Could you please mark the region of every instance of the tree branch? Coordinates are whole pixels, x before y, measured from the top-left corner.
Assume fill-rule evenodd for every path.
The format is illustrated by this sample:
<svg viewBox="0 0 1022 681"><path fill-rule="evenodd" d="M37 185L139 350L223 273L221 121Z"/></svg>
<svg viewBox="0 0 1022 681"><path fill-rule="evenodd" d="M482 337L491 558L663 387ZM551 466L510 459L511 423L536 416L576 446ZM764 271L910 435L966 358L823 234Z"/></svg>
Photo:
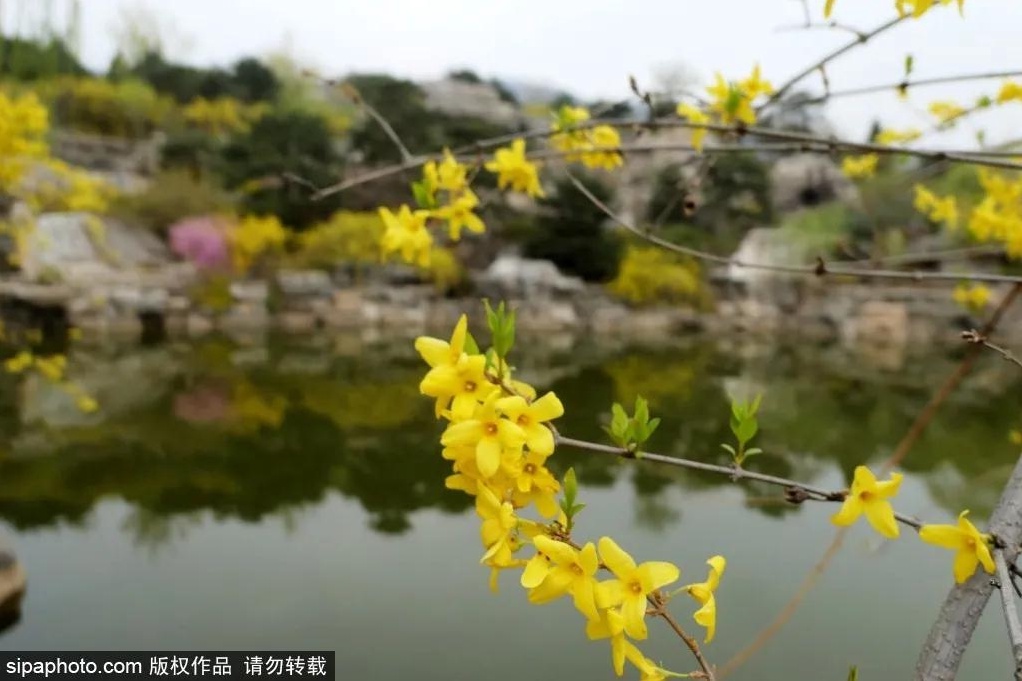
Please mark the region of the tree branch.
<svg viewBox="0 0 1022 681"><path fill-rule="evenodd" d="M962 338L967 342L985 347L1001 355L1004 360L1013 363L1022 368L1022 362L1012 353L1008 350L992 343L981 333L973 329L973 330L962 332Z"/></svg>
<svg viewBox="0 0 1022 681"><path fill-rule="evenodd" d="M1014 594L1012 588L1012 578L1002 549L996 547L993 552L993 556L996 566L1002 605L1012 650L1013 658L1015 664L1014 675L1015 681L1022 681L1022 624L1019 620L1019 615L1014 599Z"/></svg>
<svg viewBox="0 0 1022 681"><path fill-rule="evenodd" d="M800 104L820 104L832 99L869 94L891 90L906 90L912 88L943 84L993 79L1018 77L1022 76L1022 69L1005 71L987 72L911 80L906 79L896 82L872 85L833 91L828 95L805 100Z"/></svg>

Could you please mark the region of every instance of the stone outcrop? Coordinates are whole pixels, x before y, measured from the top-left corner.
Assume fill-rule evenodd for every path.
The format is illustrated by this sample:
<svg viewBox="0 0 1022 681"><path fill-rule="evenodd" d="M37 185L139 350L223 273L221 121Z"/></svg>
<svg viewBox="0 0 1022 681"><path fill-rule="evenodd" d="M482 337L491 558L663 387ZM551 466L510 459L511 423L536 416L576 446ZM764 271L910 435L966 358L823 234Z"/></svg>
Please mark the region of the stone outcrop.
<svg viewBox="0 0 1022 681"><path fill-rule="evenodd" d="M858 192L853 182L842 173L839 166L827 157L819 154L806 153L787 156L777 160L770 170L774 209L782 213L816 205L835 199L848 203L856 203L859 199Z"/></svg>
<svg viewBox="0 0 1022 681"><path fill-rule="evenodd" d="M522 122L522 118L517 107L509 102L503 101L494 87L486 83L475 83L452 79L419 83L426 96L426 107L456 116L469 116L509 126L514 126Z"/></svg>

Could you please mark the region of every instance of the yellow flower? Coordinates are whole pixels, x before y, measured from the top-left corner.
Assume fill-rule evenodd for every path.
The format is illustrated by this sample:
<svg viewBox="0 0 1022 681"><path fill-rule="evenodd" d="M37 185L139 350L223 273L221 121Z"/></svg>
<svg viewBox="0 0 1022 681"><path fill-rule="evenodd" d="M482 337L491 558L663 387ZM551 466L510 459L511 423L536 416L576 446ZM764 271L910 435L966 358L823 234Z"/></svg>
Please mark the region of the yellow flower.
<svg viewBox="0 0 1022 681"><path fill-rule="evenodd" d="M924 15L938 0L895 0L895 7L900 16L905 16L911 12L913 18L918 18ZM957 0L957 2L960 14L963 13L964 4L964 0ZM939 0L940 6L950 4L953 0Z"/></svg>
<svg viewBox="0 0 1022 681"><path fill-rule="evenodd" d="M553 453L554 449L554 439L551 429L543 424L563 415L565 411L563 405L555 393L550 392L530 404L523 398L519 396L514 396L501 399L497 404L499 410L523 429L526 437L526 444L530 451L545 457Z"/></svg>
<svg viewBox="0 0 1022 681"><path fill-rule="evenodd" d="M536 505L538 511L543 517L550 518L558 514L558 506L556 496L560 489L560 484L544 464L545 457L530 451L523 460L519 461L513 478L515 487L512 493L512 502L519 507L524 507L532 503Z"/></svg>
<svg viewBox="0 0 1022 681"><path fill-rule="evenodd" d="M63 378L66 368L66 357L62 355L54 355L54 356L43 358L36 358L35 363L37 371L50 381L57 382Z"/></svg>
<svg viewBox="0 0 1022 681"><path fill-rule="evenodd" d="M483 520L480 530L482 542L486 552L481 559L481 563L491 562L496 565L506 564L512 560L514 544L513 534L518 522L512 505L506 501L502 502L493 491L484 486L480 486L476 500L476 509L478 514Z"/></svg>
<svg viewBox="0 0 1022 681"><path fill-rule="evenodd" d="M762 79L760 65L756 64L751 75L747 78L739 83L739 87L748 99L753 100L762 95L771 95L774 91L773 85L769 81Z"/></svg>
<svg viewBox="0 0 1022 681"><path fill-rule="evenodd" d="M937 101L931 103L928 107L929 112L938 119L940 125L945 126L951 125L957 119L966 113L965 109L954 102L946 101Z"/></svg>
<svg viewBox="0 0 1022 681"><path fill-rule="evenodd" d="M842 170L845 175L851 178L866 178L874 175L879 161L879 156L876 154L866 154L855 156L847 156L842 159Z"/></svg>
<svg viewBox="0 0 1022 681"><path fill-rule="evenodd" d="M81 412L88 414L96 412L99 408L98 402L90 396L86 395L80 395L75 398L76 406Z"/></svg>
<svg viewBox="0 0 1022 681"><path fill-rule="evenodd" d="M826 0L824 6L823 15L825 19L829 19L832 13L835 1L836 0Z"/></svg>
<svg viewBox="0 0 1022 681"><path fill-rule="evenodd" d="M956 582L960 585L975 573L978 564L982 564L985 570L991 574L995 572L995 564L987 543L990 539L989 535L981 533L966 517L969 511L965 510L960 514L957 525L924 525L919 532L920 539L931 544L956 551L953 570Z"/></svg>
<svg viewBox="0 0 1022 681"><path fill-rule="evenodd" d="M5 361L4 366L5 370L9 373L16 374L20 374L31 366L33 362L33 355L29 352L24 350L19 352L13 357Z"/></svg>
<svg viewBox="0 0 1022 681"><path fill-rule="evenodd" d="M510 147L496 149L493 160L486 163L485 167L488 171L498 174L498 188L502 190L509 186L515 191L525 193L532 197L544 197L545 195L539 183L537 165L527 160L525 150L525 139L514 139Z"/></svg>
<svg viewBox="0 0 1022 681"><path fill-rule="evenodd" d="M1011 101L1022 101L1022 84L1012 81L1005 81L1002 85L996 99L997 103L1002 104Z"/></svg>
<svg viewBox="0 0 1022 681"><path fill-rule="evenodd" d="M626 658L641 670L648 662L635 645L628 641L625 635L623 616L615 609L601 611L599 617L588 620L586 626L587 637L592 640L610 639L612 652L612 662L614 670L617 676L623 675Z"/></svg>
<svg viewBox="0 0 1022 681"><path fill-rule="evenodd" d="M413 211L406 205L402 205L396 215L388 209L381 207L379 213L386 229L381 240L381 244L384 256L399 252L404 261L424 267L428 266L430 261L430 253L433 243L433 237L425 226L429 215L428 211L420 210Z"/></svg>
<svg viewBox="0 0 1022 681"><path fill-rule="evenodd" d="M647 630L644 620L648 596L658 589L677 580L680 575L679 569L669 562L651 561L636 565L634 559L609 537L602 537L599 541L599 551L607 567L617 579L601 583L599 590L601 607L611 607L620 605L625 629L628 635L636 639L644 639L647 635Z"/></svg>
<svg viewBox="0 0 1022 681"><path fill-rule="evenodd" d="M423 336L416 339L414 346L416 350L432 369L444 366L455 367L462 356L467 335L467 315L462 314L456 324L450 342L435 338Z"/></svg>
<svg viewBox="0 0 1022 681"><path fill-rule="evenodd" d="M437 210L435 214L438 218L447 220L450 236L453 241L460 241L461 231L464 227L475 233L481 233L485 231L485 224L473 211L479 204L478 198L471 190L467 189L448 205Z"/></svg>
<svg viewBox="0 0 1022 681"><path fill-rule="evenodd" d="M588 131L588 146L597 150L580 154L580 161L587 167L611 170L623 164L622 156L616 149L620 147L620 137L618 131L610 125L599 125Z"/></svg>
<svg viewBox="0 0 1022 681"><path fill-rule="evenodd" d="M454 193L460 192L467 189L467 168L456 160L449 149L444 149L442 162L438 164L434 161L427 162L423 167L424 179L427 188L432 196L438 190L444 190Z"/></svg>
<svg viewBox="0 0 1022 681"><path fill-rule="evenodd" d="M710 124L710 117L704 112L691 104L683 103L678 103L676 111L677 115L681 117L687 118L689 122L696 126ZM703 147L703 143L708 130L702 127L696 127L692 129L692 144L697 151L701 151Z"/></svg>
<svg viewBox="0 0 1022 681"><path fill-rule="evenodd" d="M452 423L441 436L441 443L446 446L475 446L477 466L481 474L488 479L496 473L500 465L502 452L506 449L520 451L525 441L525 435L521 428L509 420L499 416L495 404L500 392L494 392L485 402L477 407L474 417L457 423Z"/></svg>
<svg viewBox="0 0 1022 681"><path fill-rule="evenodd" d="M707 562L710 568L706 582L692 584L684 587L688 594L700 603L701 607L694 615L694 620L708 630L704 643L710 643L715 636L716 616L716 606L714 593L726 568L726 559L722 556L718 555L710 558Z"/></svg>
<svg viewBox="0 0 1022 681"><path fill-rule="evenodd" d="M882 130L877 134L875 139L876 143L883 145L888 145L901 144L911 142L921 137L921 132L916 128L900 131L892 129L886 129Z"/></svg>
<svg viewBox="0 0 1022 681"><path fill-rule="evenodd" d="M915 195L914 204L916 210L927 215L931 221L939 223L943 222L951 229L956 229L958 222L958 212L956 200L954 196L941 197L937 196L921 185L917 184L914 188Z"/></svg>
<svg viewBox="0 0 1022 681"><path fill-rule="evenodd" d="M878 481L872 472L865 466L859 466L855 469L853 482L840 510L832 518L832 523L841 526L850 526L864 513L871 526L880 534L891 539L898 537L899 530L892 506L888 500L897 494L903 478L901 473L892 473L889 481Z"/></svg>
<svg viewBox="0 0 1022 681"><path fill-rule="evenodd" d="M536 549L550 558L550 564L546 574L537 585L530 587L529 598L530 602L541 604L549 602L566 594L572 594L577 609L591 620L599 619L595 595L596 587L595 575L599 567L599 561L595 546L590 542L578 550L565 543L540 535L533 539Z"/></svg>
<svg viewBox="0 0 1022 681"><path fill-rule="evenodd" d="M953 295L954 301L972 311L979 312L986 308L989 304L991 297L991 292L986 286L979 284L970 286L963 284L959 284L954 290Z"/></svg>

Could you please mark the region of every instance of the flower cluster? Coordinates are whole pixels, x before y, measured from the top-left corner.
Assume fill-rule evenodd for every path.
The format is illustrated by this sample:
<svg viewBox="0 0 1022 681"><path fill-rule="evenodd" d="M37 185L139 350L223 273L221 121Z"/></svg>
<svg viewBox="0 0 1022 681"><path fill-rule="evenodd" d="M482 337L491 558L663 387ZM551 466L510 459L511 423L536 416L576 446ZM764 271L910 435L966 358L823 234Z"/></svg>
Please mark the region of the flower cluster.
<svg viewBox="0 0 1022 681"><path fill-rule="evenodd" d="M488 308L487 314L493 336L493 348L483 354L468 331L466 316L461 316L449 340L420 336L414 346L430 368L420 384L420 391L435 400L435 414L449 422L440 439L444 458L452 462L453 474L445 481L448 488L464 491L476 498L476 510L481 520L482 564L490 568L490 588L496 591L500 570L521 569L520 582L532 603L544 604L568 595L585 619L588 638L610 640L614 670L620 676L627 660L640 671L641 678L653 681L677 675L650 661L632 642L647 639L646 607L661 608L676 594L686 593L699 604L694 620L707 629L706 642L714 637L716 622L715 594L727 562L720 555L710 558L708 579L665 594L662 588L679 580L680 570L670 562L654 561L639 564L609 536L580 546L571 539L574 518L584 505L575 503L577 488L572 470L564 478L562 503L556 501L562 486L545 464L556 448L552 421L564 414L564 407L553 392L540 396L532 386L514 379L505 358L513 340L514 315L504 313L502 305L496 312ZM533 505L543 521L529 520L521 514ZM600 570L611 573L609 579L599 580ZM529 549L532 557L520 556Z"/></svg>
<svg viewBox="0 0 1022 681"><path fill-rule="evenodd" d="M597 169L612 170L624 163L619 149L621 142L619 133L614 127L607 125L586 125L590 119L590 113L586 108L564 105L557 113L551 127L550 145L555 149L565 154L565 159L569 162L580 162L587 167Z"/></svg>
<svg viewBox="0 0 1022 681"><path fill-rule="evenodd" d="M888 481L879 481L866 466L858 466L854 472L853 482L840 509L832 518L833 523L840 526L851 526L863 514L872 527L885 538L894 539L899 536L898 522L890 500L898 493L903 477L900 473L893 473ZM991 575L995 570L990 548L992 537L979 531L966 517L969 511L963 511L959 517L957 525L922 525L919 530L919 538L927 543L956 551L953 571L956 582L960 585L972 576L980 564Z"/></svg>
<svg viewBox="0 0 1022 681"><path fill-rule="evenodd" d="M983 191L983 198L968 210L967 235L976 241L1003 245L1010 258L1022 258L1022 178L986 169L978 169L979 185ZM943 222L952 230L958 226L959 214L957 203L954 197L938 197L924 187L916 185L915 208L936 222Z"/></svg>
<svg viewBox="0 0 1022 681"><path fill-rule="evenodd" d="M67 358L63 355L55 355L44 357L35 356L30 351L22 350L4 362L4 369L10 374L21 374L31 370L58 387L75 401L77 408L84 413L92 413L97 411L99 407L98 402L84 391L82 387L66 378Z"/></svg>
<svg viewBox="0 0 1022 681"><path fill-rule="evenodd" d="M968 285L966 284L959 284L955 289L953 293L953 298L956 302L972 312L980 312L989 305L991 297L991 292L989 288L981 284Z"/></svg>
<svg viewBox="0 0 1022 681"><path fill-rule="evenodd" d="M726 80L721 73L715 74L715 83L706 89L710 99L707 111L687 103L678 104L676 112L679 116L687 119L695 128L692 135L693 146L698 150L702 149L707 130L704 126L712 124L734 125L738 124L750 126L756 123L756 113L753 103L757 98L774 94L774 88L770 82L762 78L758 63L748 78L736 82Z"/></svg>
<svg viewBox="0 0 1022 681"><path fill-rule="evenodd" d="M874 153L869 154L845 156L842 160L841 170L847 177L855 179L871 177L875 174L879 161L879 155Z"/></svg>

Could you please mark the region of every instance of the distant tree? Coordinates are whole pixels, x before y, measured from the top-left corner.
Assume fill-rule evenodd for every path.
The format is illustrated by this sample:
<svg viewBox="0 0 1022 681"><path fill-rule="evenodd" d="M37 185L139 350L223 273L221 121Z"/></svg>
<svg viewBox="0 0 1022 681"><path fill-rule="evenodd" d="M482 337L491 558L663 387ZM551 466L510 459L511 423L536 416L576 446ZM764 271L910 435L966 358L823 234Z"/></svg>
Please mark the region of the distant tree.
<svg viewBox="0 0 1022 681"><path fill-rule="evenodd" d="M565 92L559 92L550 102L550 106L551 110L555 111L559 109L563 106L575 106L577 102L576 98L569 93Z"/></svg>
<svg viewBox="0 0 1022 681"><path fill-rule="evenodd" d="M679 164L674 163L663 167L655 176L650 201L647 207L646 220L656 224L665 224L685 221L690 217L686 205L691 199L686 196L682 171Z"/></svg>
<svg viewBox="0 0 1022 681"><path fill-rule="evenodd" d="M259 60L254 58L244 58L235 63L233 67L233 75L235 96L244 101L250 102L271 101L275 99L280 89L280 83L273 71Z"/></svg>
<svg viewBox="0 0 1022 681"><path fill-rule="evenodd" d="M536 229L528 238L524 246L524 252L528 257L550 260L566 273L578 276L588 281L610 281L617 273L623 251L623 242L617 235L605 228L606 215L573 185L569 179L565 178L556 183L554 195L542 202L549 210L537 220ZM583 174L579 178L595 196L605 203L613 202L613 192L608 185L591 175Z"/></svg>
<svg viewBox="0 0 1022 681"><path fill-rule="evenodd" d="M497 78L493 78L488 82L495 90L502 101L518 106L519 101L515 94L501 81Z"/></svg>
<svg viewBox="0 0 1022 681"><path fill-rule="evenodd" d="M45 42L19 38L0 37L0 75L16 80L31 81L62 75L83 75L88 73L61 38L53 38Z"/></svg>
<svg viewBox="0 0 1022 681"><path fill-rule="evenodd" d="M770 176L768 166L754 152L716 155L708 168L700 199L696 203L691 219L693 223L720 236L735 240L751 227L769 224L773 219L773 211Z"/></svg>
<svg viewBox="0 0 1022 681"><path fill-rule="evenodd" d="M447 75L448 79L458 81L474 84L480 84L484 82L477 73L469 69L451 70Z"/></svg>
<svg viewBox="0 0 1022 681"><path fill-rule="evenodd" d="M312 201L307 187L285 179L288 173L319 186L325 186L341 174L341 160L332 143L331 134L323 117L290 111L270 113L256 122L248 133L240 136L227 145L222 154L222 172L228 187L241 190L245 197L243 203L248 211L259 214L274 214L290 227L301 229L327 217L339 207L339 196L320 201Z"/></svg>

